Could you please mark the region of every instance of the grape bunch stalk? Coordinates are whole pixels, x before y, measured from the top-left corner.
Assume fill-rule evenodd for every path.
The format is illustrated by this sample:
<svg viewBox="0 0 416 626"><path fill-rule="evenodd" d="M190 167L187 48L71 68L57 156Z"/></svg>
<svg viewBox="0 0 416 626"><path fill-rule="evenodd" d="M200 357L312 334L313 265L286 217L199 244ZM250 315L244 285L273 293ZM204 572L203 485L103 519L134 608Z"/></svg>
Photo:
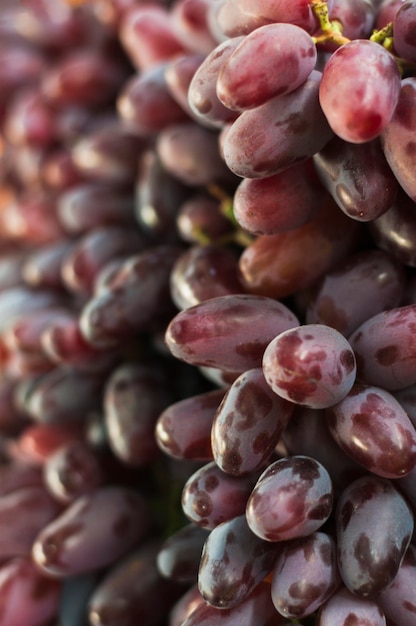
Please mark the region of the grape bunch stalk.
<svg viewBox="0 0 416 626"><path fill-rule="evenodd" d="M408 0L3 0L0 9L0 626L416 626L416 1Z"/></svg>

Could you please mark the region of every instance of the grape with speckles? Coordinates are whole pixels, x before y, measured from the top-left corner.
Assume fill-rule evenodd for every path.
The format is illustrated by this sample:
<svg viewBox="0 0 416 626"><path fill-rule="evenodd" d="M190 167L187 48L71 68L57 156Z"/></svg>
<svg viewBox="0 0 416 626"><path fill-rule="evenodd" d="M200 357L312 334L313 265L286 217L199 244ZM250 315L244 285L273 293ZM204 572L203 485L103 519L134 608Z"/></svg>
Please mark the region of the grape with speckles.
<svg viewBox="0 0 416 626"><path fill-rule="evenodd" d="M263 369L266 381L276 394L290 401L311 408L327 408L341 401L350 390L355 380L356 370L355 356L350 345L344 336L336 330L326 325L308 324L280 333L270 342L263 355Z"/></svg>
<svg viewBox="0 0 416 626"><path fill-rule="evenodd" d="M248 523L253 532L261 538L271 541L282 541L304 536L316 531L324 524L331 514L333 503L333 492L332 483L328 473L322 465L313 458L297 455L280 459L269 465L259 478L247 502L246 513Z"/></svg>

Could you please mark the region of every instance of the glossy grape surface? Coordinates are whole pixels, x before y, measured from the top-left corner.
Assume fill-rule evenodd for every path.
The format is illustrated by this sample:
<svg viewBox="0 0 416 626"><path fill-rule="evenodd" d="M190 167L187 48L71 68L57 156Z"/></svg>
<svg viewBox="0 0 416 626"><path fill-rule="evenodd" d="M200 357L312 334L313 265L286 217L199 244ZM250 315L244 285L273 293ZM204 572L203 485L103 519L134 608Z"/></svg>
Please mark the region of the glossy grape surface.
<svg viewBox="0 0 416 626"><path fill-rule="evenodd" d="M262 365L266 381L276 394L290 401L312 408L327 408L342 400L350 390L355 380L356 372L355 356L347 340L336 330L328 326L316 324L307 324L279 334L269 343L264 353Z"/></svg>
<svg viewBox="0 0 416 626"><path fill-rule="evenodd" d="M299 455L278 460L271 464L262 474L253 490L247 503L246 515L249 526L258 537L271 541L280 541L305 536L319 529L328 518L332 509L333 496L331 480L326 470L322 465L312 458Z"/></svg>

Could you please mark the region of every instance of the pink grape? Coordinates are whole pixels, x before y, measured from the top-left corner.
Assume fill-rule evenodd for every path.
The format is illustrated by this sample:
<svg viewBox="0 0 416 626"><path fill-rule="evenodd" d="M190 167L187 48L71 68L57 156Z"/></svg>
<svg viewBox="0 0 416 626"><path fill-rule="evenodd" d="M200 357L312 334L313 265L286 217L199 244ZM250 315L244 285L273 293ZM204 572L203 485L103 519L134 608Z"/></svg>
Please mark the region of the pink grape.
<svg viewBox="0 0 416 626"><path fill-rule="evenodd" d="M379 44L366 40L355 40L342 46L335 51L325 66L319 92L321 106L332 129L340 138L353 143L361 143L369 141L380 135L391 119L398 101L400 92L400 75L398 67L391 54Z"/></svg>

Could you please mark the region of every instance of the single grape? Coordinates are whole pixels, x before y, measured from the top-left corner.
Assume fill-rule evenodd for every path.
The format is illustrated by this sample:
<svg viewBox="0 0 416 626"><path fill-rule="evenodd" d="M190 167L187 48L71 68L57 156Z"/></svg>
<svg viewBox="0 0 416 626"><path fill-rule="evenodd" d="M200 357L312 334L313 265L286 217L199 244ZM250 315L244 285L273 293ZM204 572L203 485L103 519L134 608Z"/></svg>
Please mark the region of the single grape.
<svg viewBox="0 0 416 626"><path fill-rule="evenodd" d="M293 412L294 405L274 394L264 377L262 368L256 368L247 371L237 378L228 390L217 410L213 423L211 436L213 456L217 464L224 472L238 476L260 469L271 456Z"/></svg>
<svg viewBox="0 0 416 626"><path fill-rule="evenodd" d="M273 603L280 614L287 618L301 618L311 614L319 608L334 592L340 584L341 580L338 570L335 540L329 535L322 532L315 532L307 536L284 544L279 550L273 570L271 591Z"/></svg>
<svg viewBox="0 0 416 626"><path fill-rule="evenodd" d="M377 602L370 600L358 597L343 586L331 596L320 609L317 620L317 626L332 626L336 623L345 625L358 620L358 622L370 626L386 626L386 619Z"/></svg>
<svg viewBox="0 0 416 626"><path fill-rule="evenodd" d="M298 325L296 316L282 303L266 297L236 294L216 297L181 311L171 320L166 332L166 343L173 355L191 364L215 367L237 372L260 366L264 349L274 336L280 332ZM262 326L255 325L258 315L262 316Z"/></svg>
<svg viewBox="0 0 416 626"><path fill-rule="evenodd" d="M280 333L270 342L263 355L263 369L266 381L276 394L290 401L312 408L327 408L341 401L350 390L355 380L356 372L355 356L349 343L339 332L328 326L317 324L308 324Z"/></svg>
<svg viewBox="0 0 416 626"><path fill-rule="evenodd" d="M375 598L394 581L412 536L414 521L410 507L390 480L368 474L354 481L347 486L339 498L335 512L338 553L338 561L342 578L346 587L357 596L371 599Z"/></svg>
<svg viewBox="0 0 416 626"><path fill-rule="evenodd" d="M329 517L332 510L333 498L332 482L326 469L313 458L296 455L277 460L266 468L259 478L247 502L246 513L248 523L252 531L262 539L279 542L308 535L318 530Z"/></svg>
<svg viewBox="0 0 416 626"><path fill-rule="evenodd" d="M336 135L349 142L356 143L368 142L380 135L392 118L400 96L400 74L397 64L391 54L379 44L363 39L358 39L342 46L335 51L325 65L319 91L320 104L329 123Z"/></svg>
<svg viewBox="0 0 416 626"><path fill-rule="evenodd" d="M250 530L245 515L241 515L216 526L210 533L205 542L202 553L198 576L198 587L201 594L210 605L222 609L228 609L238 606L271 571L277 555L277 546L261 539Z"/></svg>
<svg viewBox="0 0 416 626"><path fill-rule="evenodd" d="M253 108L263 104L274 97L292 92L304 82L314 69L317 55L316 48L311 37L300 27L290 24L269 24L256 29L245 37L232 52L220 67L216 85L216 89L219 100L229 109L239 111Z"/></svg>
<svg viewBox="0 0 416 626"><path fill-rule="evenodd" d="M327 410L327 415L330 432L343 451L358 463L374 474L388 478L398 478L407 474L416 466L416 430L399 402L387 391L371 386L356 384L341 402Z"/></svg>

